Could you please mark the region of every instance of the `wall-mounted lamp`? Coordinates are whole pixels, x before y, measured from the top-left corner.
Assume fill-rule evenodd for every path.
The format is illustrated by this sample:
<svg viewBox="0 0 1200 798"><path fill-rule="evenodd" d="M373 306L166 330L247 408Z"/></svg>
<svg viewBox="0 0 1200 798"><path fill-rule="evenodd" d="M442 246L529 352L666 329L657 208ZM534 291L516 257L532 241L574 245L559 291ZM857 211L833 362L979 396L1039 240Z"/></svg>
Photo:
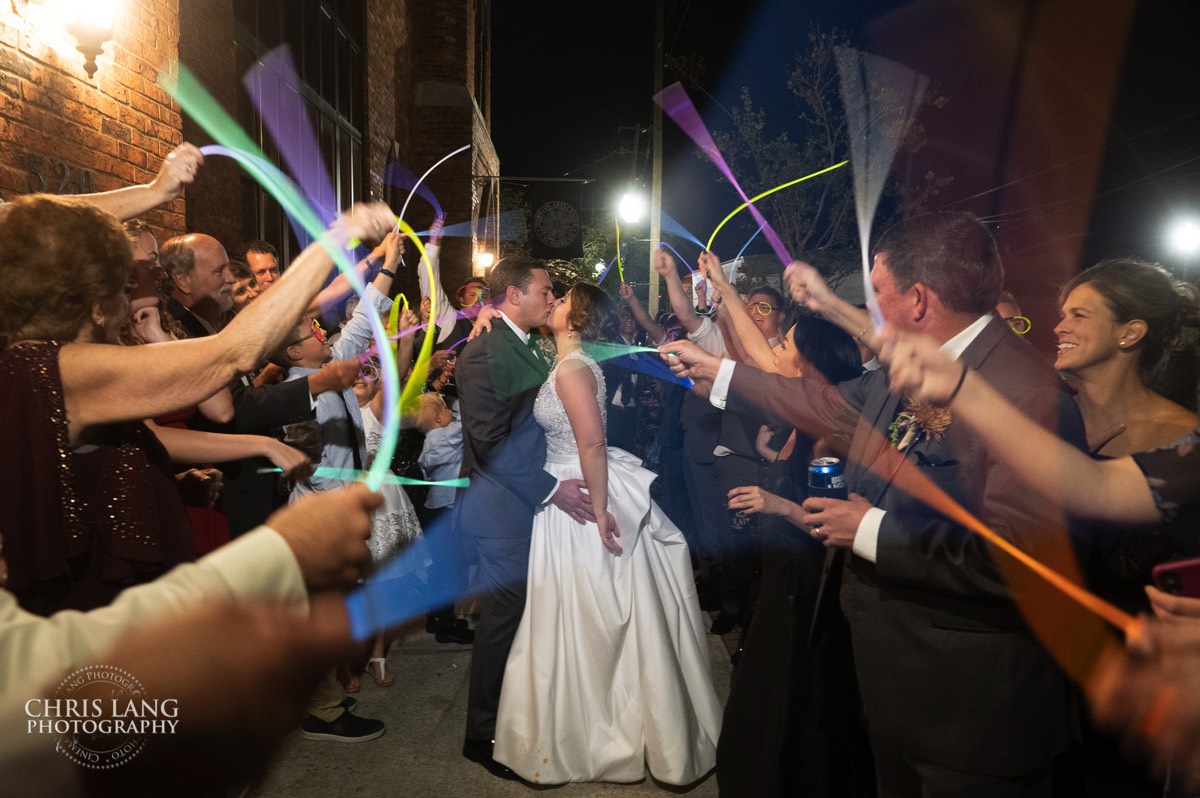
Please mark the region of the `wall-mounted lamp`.
<svg viewBox="0 0 1200 798"><path fill-rule="evenodd" d="M90 80L94 75L97 69L96 59L101 53L104 44L112 38L115 16L121 0L57 0L62 10L67 31L77 40L77 49L85 56L84 69Z"/></svg>

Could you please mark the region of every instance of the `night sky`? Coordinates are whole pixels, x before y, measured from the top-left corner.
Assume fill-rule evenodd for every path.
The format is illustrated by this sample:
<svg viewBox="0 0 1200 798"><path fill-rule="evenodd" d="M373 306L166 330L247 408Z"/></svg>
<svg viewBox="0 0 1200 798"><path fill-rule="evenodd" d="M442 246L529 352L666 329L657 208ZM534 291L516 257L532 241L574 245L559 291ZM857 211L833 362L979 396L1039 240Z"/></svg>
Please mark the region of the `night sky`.
<svg viewBox="0 0 1200 798"><path fill-rule="evenodd" d="M632 163L633 126L650 124L652 108L653 3L648 0L611 0L607 2L510 2L493 5L493 134L505 176L568 176L598 178L584 201L604 207L632 173L649 183L649 169ZM1200 73L1200 55L1191 21L1192 3L1179 0L1144 3L1135 13L1124 58L1113 52L1121 74L1108 130L1097 153L1103 168L1095 192L1082 188L1079 202L1096 197L1079 258L1084 265L1103 257L1135 254L1175 266L1183 266L1164 246L1163 231L1169 219L1188 210L1200 215L1200 93L1194 88ZM712 128L725 124L720 106L733 104L742 85L749 85L769 115L769 123L785 127L790 109L783 77L809 27L840 28L866 41L873 24L884 15L938 2L840 2L665 0L667 21L665 41L668 55L700 54L705 57L714 98L692 97ZM664 209L704 239L718 218L738 203L734 194L667 122L667 177ZM1008 3L996 0L992 6L1025 7L1043 13L1066 6L1079 10L1079 26L1088 26L1088 4L1030 0ZM949 190L943 207L988 212ZM643 157L650 142L647 134L639 141ZM1053 158L1067 160L1076 154L1055 152Z"/></svg>

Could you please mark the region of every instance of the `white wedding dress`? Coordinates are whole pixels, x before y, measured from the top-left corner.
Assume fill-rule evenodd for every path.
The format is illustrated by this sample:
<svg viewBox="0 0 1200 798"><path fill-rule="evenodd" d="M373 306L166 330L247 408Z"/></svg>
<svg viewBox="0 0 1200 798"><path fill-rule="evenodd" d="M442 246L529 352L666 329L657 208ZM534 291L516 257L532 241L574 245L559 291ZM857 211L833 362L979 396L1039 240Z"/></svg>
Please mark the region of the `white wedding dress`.
<svg viewBox="0 0 1200 798"><path fill-rule="evenodd" d="M596 524L579 525L559 508L549 504L535 516L532 532L526 605L507 663L498 712L494 757L527 781L544 784L587 781L630 782L644 779L647 766L656 780L676 785L691 784L713 769L722 711L715 690L688 549L682 533L650 498L650 483L657 477L628 452L608 448L609 507L617 520L623 554L615 557L603 547ZM547 434L547 470L559 479L582 478L574 434L554 386L559 367L575 357L583 360L597 377L600 409L606 405L601 369L585 354L575 351L560 361L537 396L534 415Z"/></svg>

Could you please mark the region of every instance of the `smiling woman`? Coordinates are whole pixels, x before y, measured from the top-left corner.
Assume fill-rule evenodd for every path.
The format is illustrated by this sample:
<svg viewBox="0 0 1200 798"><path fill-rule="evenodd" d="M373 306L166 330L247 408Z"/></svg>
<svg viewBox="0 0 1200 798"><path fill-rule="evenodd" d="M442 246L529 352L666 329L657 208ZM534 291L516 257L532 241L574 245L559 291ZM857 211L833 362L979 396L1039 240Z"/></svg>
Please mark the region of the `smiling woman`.
<svg viewBox="0 0 1200 798"><path fill-rule="evenodd" d="M1112 457L1155 448L1175 439L1200 423L1195 413L1200 376L1200 301L1194 288L1174 280L1161 266L1131 259L1105 260L1074 278L1060 292L1061 320L1055 330L1059 342L1055 367L1076 381L1077 399L1087 429L1089 444L1094 452Z"/></svg>

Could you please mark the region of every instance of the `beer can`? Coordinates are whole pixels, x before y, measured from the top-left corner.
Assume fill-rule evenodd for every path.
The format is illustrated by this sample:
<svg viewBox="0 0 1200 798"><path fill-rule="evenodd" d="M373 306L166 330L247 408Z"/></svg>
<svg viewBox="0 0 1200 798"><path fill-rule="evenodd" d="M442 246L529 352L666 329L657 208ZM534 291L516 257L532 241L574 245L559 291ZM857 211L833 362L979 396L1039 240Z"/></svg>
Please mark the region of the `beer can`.
<svg viewBox="0 0 1200 798"><path fill-rule="evenodd" d="M808 474L808 496L813 497L822 497L846 500L848 495L843 465L839 458L833 457L820 457L811 462Z"/></svg>

